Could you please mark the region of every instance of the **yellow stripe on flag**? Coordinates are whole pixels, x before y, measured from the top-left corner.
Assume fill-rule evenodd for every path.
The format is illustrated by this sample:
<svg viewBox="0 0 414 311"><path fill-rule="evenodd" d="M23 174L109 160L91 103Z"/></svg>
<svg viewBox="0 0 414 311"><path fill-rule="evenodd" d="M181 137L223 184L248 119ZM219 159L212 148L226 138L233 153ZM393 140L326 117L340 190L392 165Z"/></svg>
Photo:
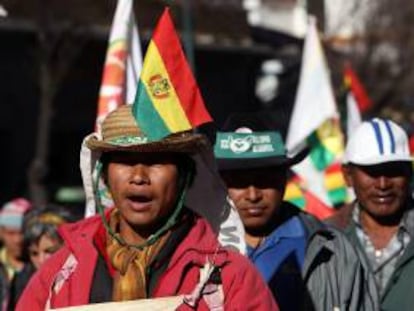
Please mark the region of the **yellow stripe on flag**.
<svg viewBox="0 0 414 311"><path fill-rule="evenodd" d="M148 48L141 76L141 82L144 84L148 94L155 108L171 132L177 132L191 129L191 125L188 120L186 115L180 103L180 101L173 86L169 75L157 47L153 41L151 41ZM159 82L156 83L161 83L161 88L160 93L157 93L156 85L154 87L154 78ZM151 64L147 64L148 61Z"/></svg>
<svg viewBox="0 0 414 311"><path fill-rule="evenodd" d="M337 120L332 119L328 119L318 128L316 132L318 139L322 142L323 146L333 154L336 158L343 154L344 150L343 141L343 135L339 124Z"/></svg>
<svg viewBox="0 0 414 311"><path fill-rule="evenodd" d="M346 185L345 181L341 172L337 172L333 173L330 173L325 176L325 185L328 190L329 190L346 187Z"/></svg>
<svg viewBox="0 0 414 311"><path fill-rule="evenodd" d="M284 196L284 200L291 200L296 199L304 197L303 196L301 189L295 184L291 182L289 182L286 187L286 188Z"/></svg>

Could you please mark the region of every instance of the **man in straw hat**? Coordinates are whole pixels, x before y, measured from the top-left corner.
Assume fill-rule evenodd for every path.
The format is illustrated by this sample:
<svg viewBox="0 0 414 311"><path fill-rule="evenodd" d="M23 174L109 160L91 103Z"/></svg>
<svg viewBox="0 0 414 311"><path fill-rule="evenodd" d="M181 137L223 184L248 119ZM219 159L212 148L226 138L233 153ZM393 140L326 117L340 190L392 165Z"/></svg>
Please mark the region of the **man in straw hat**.
<svg viewBox="0 0 414 311"><path fill-rule="evenodd" d="M224 310L278 310L277 305L259 274L246 258L223 245L243 251L244 242L236 234L243 229L237 213L226 204L225 189L211 164L214 159L213 152L204 136L194 133L191 127L165 134L165 130L186 123L194 124L191 115L200 125L200 115L206 114L202 107L194 107L202 102L195 83L184 88L176 88L193 79L186 68L179 68L181 51L174 50L179 41L174 36L167 11L162 17L149 46L143 70L136 100L133 106L122 106L108 115L102 125L102 132L86 137L81 159L97 160L96 165L81 163L89 210L98 209L101 215L88 218L78 223L64 227L61 231L65 244L40 270L30 282L17 306L17 310L42 310L46 307L56 308L105 302L113 302L94 306L101 311L126 308L129 304L112 305L116 301L132 301L134 309L163 310ZM164 67L152 65L147 56L152 53L161 53ZM176 108L165 114L153 110L153 102L160 104L159 109L165 109L174 104ZM187 112L177 121L176 116L182 109ZM186 99L192 101L184 103L185 109L176 106ZM194 92L188 96L181 96L179 91ZM160 52L172 51L173 59ZM173 72L165 73L169 66L175 67ZM103 204L114 206L103 211ZM163 122L166 114L170 127ZM189 122L182 122L182 117L188 117ZM184 75L186 80L176 83ZM188 111L197 108L199 113ZM178 100L170 100L178 94ZM149 302L145 298L157 298ZM168 29L167 35L160 37ZM162 44L168 45L164 51Z"/></svg>
<svg viewBox="0 0 414 311"><path fill-rule="evenodd" d="M275 130L274 121L263 113L251 114L240 113L231 115L225 124L222 131L218 132L214 151L222 177L228 187L229 194L240 214L246 231L245 237L248 247L248 255L267 282L278 303L281 310L377 310L376 294L372 276L357 256L356 251L343 234L327 227L314 217L293 205L283 200L289 167L303 159L306 151L293 158L288 158L280 133Z"/></svg>
<svg viewBox="0 0 414 311"><path fill-rule="evenodd" d="M412 158L410 154L408 138L403 128L391 120L375 118L364 122L358 127L347 143L343 163L343 170L345 179L348 185L353 188L356 198L353 203L344 207L328 221L344 231L357 248L361 250L367 258L374 273L376 284L380 293L381 310L413 310L414 274L414 213L412 195L410 191L410 183L412 179Z"/></svg>

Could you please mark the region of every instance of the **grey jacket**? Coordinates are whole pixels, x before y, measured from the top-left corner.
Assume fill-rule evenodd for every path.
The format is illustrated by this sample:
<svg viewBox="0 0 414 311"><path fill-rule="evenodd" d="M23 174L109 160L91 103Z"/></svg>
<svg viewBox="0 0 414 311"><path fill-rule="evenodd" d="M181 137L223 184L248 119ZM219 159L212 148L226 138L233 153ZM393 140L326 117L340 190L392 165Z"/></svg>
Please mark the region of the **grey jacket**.
<svg viewBox="0 0 414 311"><path fill-rule="evenodd" d="M349 310L374 311L379 310L379 300L374 277L371 272L365 258L358 249L354 248L350 242L343 233L333 228L318 221L314 217L304 213L300 213L300 217L308 231L309 238L302 275L309 292L309 299L305 300L304 310L333 310L337 311Z"/></svg>
<svg viewBox="0 0 414 311"><path fill-rule="evenodd" d="M380 309L385 311L398 310L414 310L414 299L413 295L414 291L414 239L412 239L408 245L404 253L397 263L395 269L385 290L380 300ZM353 203L344 207L328 220L329 223L343 230L349 239L357 249L363 253L364 251L362 246L357 238L355 224L352 220L352 213L355 206ZM410 202L410 207L414 203Z"/></svg>

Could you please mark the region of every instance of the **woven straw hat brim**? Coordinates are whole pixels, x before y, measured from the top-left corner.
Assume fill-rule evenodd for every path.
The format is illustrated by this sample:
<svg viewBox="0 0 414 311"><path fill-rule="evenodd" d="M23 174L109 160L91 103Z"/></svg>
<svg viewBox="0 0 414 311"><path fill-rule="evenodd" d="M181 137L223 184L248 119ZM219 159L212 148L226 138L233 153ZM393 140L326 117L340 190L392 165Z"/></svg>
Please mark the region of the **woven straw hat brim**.
<svg viewBox="0 0 414 311"><path fill-rule="evenodd" d="M114 151L137 152L167 152L190 153L196 153L205 148L208 142L204 136L199 134L193 134L189 135L176 135L165 138L160 141L141 144L121 145L111 143L97 139L97 137L93 136L88 140L86 142L87 147L93 151L110 152Z"/></svg>

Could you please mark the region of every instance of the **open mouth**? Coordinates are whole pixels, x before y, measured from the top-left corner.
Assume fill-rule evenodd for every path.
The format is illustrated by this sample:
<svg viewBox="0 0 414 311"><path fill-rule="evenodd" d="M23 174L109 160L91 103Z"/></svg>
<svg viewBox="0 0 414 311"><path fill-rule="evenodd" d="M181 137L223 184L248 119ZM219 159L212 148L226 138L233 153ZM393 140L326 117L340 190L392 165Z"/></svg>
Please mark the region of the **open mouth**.
<svg viewBox="0 0 414 311"><path fill-rule="evenodd" d="M147 203L151 201L151 198L149 196L143 195L132 195L128 196L128 199L133 202L142 203Z"/></svg>
<svg viewBox="0 0 414 311"><path fill-rule="evenodd" d="M144 210L149 208L152 202L152 197L151 197L148 195L129 195L131 196L127 196L127 200L129 201L132 208L133 209L139 211Z"/></svg>

